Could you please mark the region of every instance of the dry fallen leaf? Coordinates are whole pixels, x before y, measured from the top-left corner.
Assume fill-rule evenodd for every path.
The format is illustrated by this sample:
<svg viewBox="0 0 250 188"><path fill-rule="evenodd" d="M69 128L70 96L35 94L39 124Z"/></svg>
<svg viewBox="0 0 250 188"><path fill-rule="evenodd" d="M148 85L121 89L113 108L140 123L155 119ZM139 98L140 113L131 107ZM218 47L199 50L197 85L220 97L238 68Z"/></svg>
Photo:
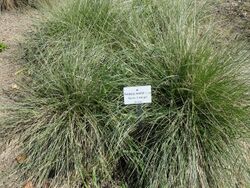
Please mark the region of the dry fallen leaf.
<svg viewBox="0 0 250 188"><path fill-rule="evenodd" d="M20 164L24 163L26 161L27 157L27 155L25 154L21 154L16 157L16 161Z"/></svg>
<svg viewBox="0 0 250 188"><path fill-rule="evenodd" d="M24 186L23 188L34 188L33 185L34 184L30 181L28 181Z"/></svg>

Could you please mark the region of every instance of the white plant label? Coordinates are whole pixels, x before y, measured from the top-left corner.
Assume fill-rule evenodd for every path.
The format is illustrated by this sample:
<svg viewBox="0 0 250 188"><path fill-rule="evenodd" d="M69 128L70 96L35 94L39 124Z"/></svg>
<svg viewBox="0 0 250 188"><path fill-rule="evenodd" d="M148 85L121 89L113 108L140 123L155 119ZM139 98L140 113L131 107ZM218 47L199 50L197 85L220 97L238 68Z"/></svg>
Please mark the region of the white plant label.
<svg viewBox="0 0 250 188"><path fill-rule="evenodd" d="M123 91L124 97L124 104L126 105L135 104L139 104L152 103L152 101L151 86L149 85L147 86L140 86L128 87L124 87Z"/></svg>

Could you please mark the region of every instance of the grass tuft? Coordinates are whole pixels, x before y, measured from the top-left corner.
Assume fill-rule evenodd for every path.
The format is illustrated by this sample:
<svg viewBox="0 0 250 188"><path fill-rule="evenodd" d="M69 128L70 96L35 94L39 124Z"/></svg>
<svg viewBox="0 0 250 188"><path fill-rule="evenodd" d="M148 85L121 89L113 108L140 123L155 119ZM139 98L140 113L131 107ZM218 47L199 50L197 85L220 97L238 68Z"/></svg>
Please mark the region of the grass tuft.
<svg viewBox="0 0 250 188"><path fill-rule="evenodd" d="M0 52L4 51L7 47L7 45L3 43L0 42Z"/></svg>
<svg viewBox="0 0 250 188"><path fill-rule="evenodd" d="M55 184L64 180L72 187L80 186L85 187L147 187L151 188L162 187L198 188L203 187L235 187L240 182L249 183L248 166L244 165L242 140L249 135L249 76L245 70L249 65L248 54L240 46L224 47L218 50L207 13L207 4L193 0L159 1L152 0L142 1L76 0L49 11L47 18L37 25L36 31L26 45L25 58L28 77L22 86L22 90L16 93L16 108L10 110L5 122L1 124L0 134L8 138L18 135L24 152L28 157L26 162L19 167L20 172L41 187L48 179ZM124 86L152 85L153 104L143 106L143 114L137 118L135 106L124 106L122 92Z"/></svg>

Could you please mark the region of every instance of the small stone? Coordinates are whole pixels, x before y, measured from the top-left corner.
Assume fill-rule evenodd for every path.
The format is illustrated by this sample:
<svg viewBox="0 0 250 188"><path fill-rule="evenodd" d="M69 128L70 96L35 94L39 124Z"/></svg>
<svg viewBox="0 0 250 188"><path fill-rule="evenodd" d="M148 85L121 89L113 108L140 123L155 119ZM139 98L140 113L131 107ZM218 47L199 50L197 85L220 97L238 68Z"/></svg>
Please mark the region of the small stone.
<svg viewBox="0 0 250 188"><path fill-rule="evenodd" d="M27 155L25 154L21 154L17 156L15 160L17 161L17 163L21 164L25 162L27 158Z"/></svg>
<svg viewBox="0 0 250 188"><path fill-rule="evenodd" d="M12 84L11 87L12 89L19 90L21 88L16 84Z"/></svg>

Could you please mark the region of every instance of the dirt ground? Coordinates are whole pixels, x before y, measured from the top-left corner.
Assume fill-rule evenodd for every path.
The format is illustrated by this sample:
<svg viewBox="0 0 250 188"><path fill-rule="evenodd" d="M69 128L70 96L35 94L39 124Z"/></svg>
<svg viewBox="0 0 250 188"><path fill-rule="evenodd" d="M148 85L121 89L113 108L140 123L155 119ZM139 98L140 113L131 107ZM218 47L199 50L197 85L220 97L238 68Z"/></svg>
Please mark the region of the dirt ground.
<svg viewBox="0 0 250 188"><path fill-rule="evenodd" d="M221 31L225 37L229 40L235 39L240 40L244 40L248 41L248 45L250 45L250 0L220 0L220 1L215 8L215 11L216 17L220 24L221 30Z"/></svg>
<svg viewBox="0 0 250 188"><path fill-rule="evenodd" d="M16 74L19 70L18 62L21 62L20 49L19 43L24 39L23 34L27 31L32 27L32 19L35 15L34 10L29 10L31 11L19 12L15 11L0 13L0 41L8 46L7 49L0 53L0 109L4 106L12 105L12 101L7 99L4 94L4 90L12 89L16 88L15 82L17 79L17 74ZM218 18L222 20L221 24L222 30L227 32L227 37L233 37L238 38L241 40L247 40L250 47L250 0L222 0L220 4L215 8L215 14L217 14ZM0 188L5 188L12 187L10 188L18 187L15 181L15 176L12 176L10 180L5 181L1 178L1 174L6 173L15 163L15 158L17 155L17 153L15 141L6 145L2 145L0 137ZM0 119L3 114L0 113Z"/></svg>
<svg viewBox="0 0 250 188"><path fill-rule="evenodd" d="M1 42L7 45L7 49L0 53L0 109L5 106L12 105L12 101L8 100L4 95L4 91L11 89L15 89L17 87L15 83L17 79L17 73L19 69L18 62L20 62L20 48L19 44L24 39L23 34L30 28L32 23L30 18L34 16L34 11L29 11L21 13L22 12L13 11L9 12L0 13L0 42ZM9 187L14 188L16 183L14 175L9 178L12 178L6 181L2 177L15 163L15 158L17 155L17 153L15 141L13 141L4 146L0 138L0 188L5 188ZM0 112L0 118L4 114Z"/></svg>
<svg viewBox="0 0 250 188"><path fill-rule="evenodd" d="M2 93L6 90L12 87L15 88L14 84L16 79L16 74L18 70L18 63L16 63L20 61L20 50L19 45L24 38L24 33L30 28L32 24L32 19L30 19L36 15L32 9L31 11L21 12L13 11L0 13L0 42L7 45L7 49L0 53L0 107L8 102Z"/></svg>

